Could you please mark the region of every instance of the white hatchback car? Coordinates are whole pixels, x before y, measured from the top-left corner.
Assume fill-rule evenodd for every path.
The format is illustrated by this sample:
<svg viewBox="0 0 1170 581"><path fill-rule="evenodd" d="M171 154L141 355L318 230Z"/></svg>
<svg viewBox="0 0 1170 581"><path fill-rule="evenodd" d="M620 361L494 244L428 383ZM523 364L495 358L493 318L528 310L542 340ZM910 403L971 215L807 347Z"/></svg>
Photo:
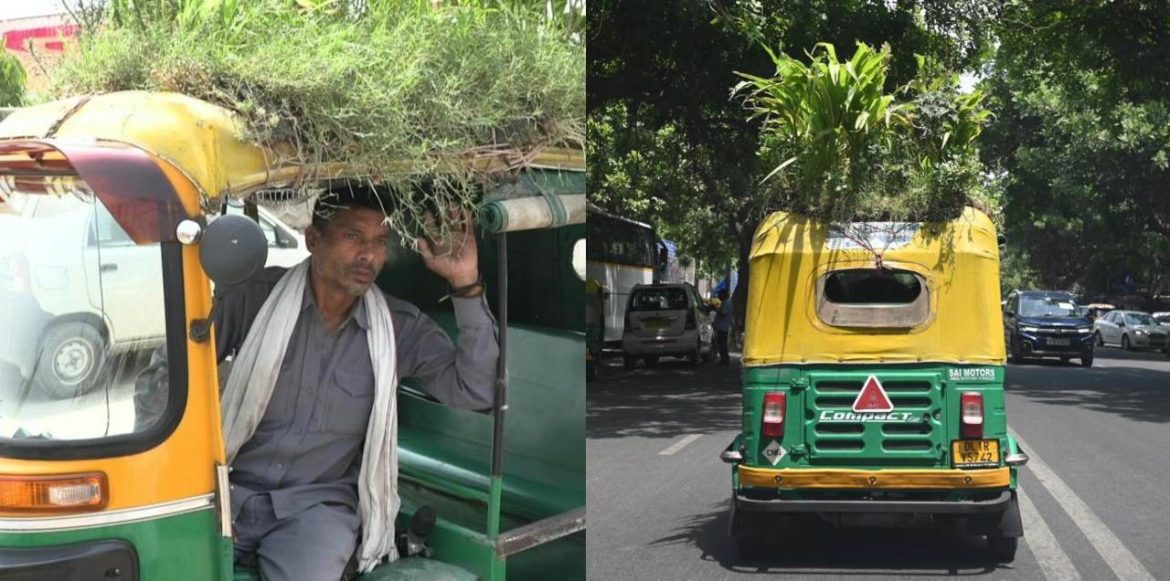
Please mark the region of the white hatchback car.
<svg viewBox="0 0 1170 581"><path fill-rule="evenodd" d="M713 310L704 303L693 286L688 283L660 283L662 284L637 285L631 290L626 309L622 345L626 369L632 369L640 356L648 365L655 365L660 356L675 356L687 358L694 365L714 358Z"/></svg>
<svg viewBox="0 0 1170 581"><path fill-rule="evenodd" d="M135 244L102 204L67 196L59 197L13 193L4 201L5 212L0 214L0 363L15 366L24 378L34 378L44 394L56 399L76 396L90 389L110 355L150 349L162 344L166 335L162 293L142 290L156 288L164 273L159 244ZM293 266L309 255L303 237L263 208L259 210L259 224L269 241L268 266Z"/></svg>
<svg viewBox="0 0 1170 581"><path fill-rule="evenodd" d="M1099 318L1094 323L1094 331L1098 346L1110 343L1117 344L1126 349L1141 349L1150 348L1158 350L1166 349L1170 342L1170 332L1162 326L1149 314L1137 311L1114 310Z"/></svg>

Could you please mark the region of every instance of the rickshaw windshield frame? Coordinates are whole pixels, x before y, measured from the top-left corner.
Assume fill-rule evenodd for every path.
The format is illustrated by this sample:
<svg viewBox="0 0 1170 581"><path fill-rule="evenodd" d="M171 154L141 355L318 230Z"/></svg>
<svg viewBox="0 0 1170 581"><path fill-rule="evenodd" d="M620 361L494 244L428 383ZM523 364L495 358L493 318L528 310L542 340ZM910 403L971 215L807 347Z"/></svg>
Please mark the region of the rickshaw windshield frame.
<svg viewBox="0 0 1170 581"><path fill-rule="evenodd" d="M150 449L165 441L181 422L187 402L188 367L182 247L176 236L177 225L188 216L174 186L155 160L142 149L119 142L43 140L0 140L0 197L17 191L54 196L95 195L136 244L159 243L161 252L168 373L168 403L161 417L148 428L127 434L76 440L0 438L0 457L41 460L97 459L129 455Z"/></svg>

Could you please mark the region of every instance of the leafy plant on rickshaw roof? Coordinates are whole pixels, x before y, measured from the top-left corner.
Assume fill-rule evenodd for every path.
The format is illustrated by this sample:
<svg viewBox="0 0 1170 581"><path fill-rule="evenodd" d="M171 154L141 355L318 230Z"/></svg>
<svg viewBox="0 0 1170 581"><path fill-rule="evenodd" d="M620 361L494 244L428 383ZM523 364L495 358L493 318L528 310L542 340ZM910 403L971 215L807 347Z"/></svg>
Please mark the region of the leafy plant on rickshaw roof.
<svg viewBox="0 0 1170 581"><path fill-rule="evenodd" d="M878 51L861 42L849 60L840 62L833 44L821 43L807 54L808 64L785 54L768 50L777 68L773 77L760 77L737 72L744 80L733 89L733 95L742 96L752 118L763 117L760 154L777 161L765 180L777 206L830 224L863 221L920 222L953 219L969 204L992 214L982 197L979 181L981 169L974 143L990 113L983 109L981 92L960 93L957 75L940 70L919 56L919 78L889 93L886 89L890 52L887 46Z"/></svg>
<svg viewBox="0 0 1170 581"><path fill-rule="evenodd" d="M311 168L322 162L346 162L351 174L394 193L386 207L390 223L410 241L427 211L455 204L474 206L481 186L527 165L540 150L554 145L580 147L584 140L585 64L580 0L513 1L493 0L150 0L71 0L71 10L83 29L80 42L54 74L52 97L129 90L172 91L215 103L238 113L247 124L247 138L261 145L293 145L296 159L278 160ZM309 171L292 195L309 196L321 176Z"/></svg>

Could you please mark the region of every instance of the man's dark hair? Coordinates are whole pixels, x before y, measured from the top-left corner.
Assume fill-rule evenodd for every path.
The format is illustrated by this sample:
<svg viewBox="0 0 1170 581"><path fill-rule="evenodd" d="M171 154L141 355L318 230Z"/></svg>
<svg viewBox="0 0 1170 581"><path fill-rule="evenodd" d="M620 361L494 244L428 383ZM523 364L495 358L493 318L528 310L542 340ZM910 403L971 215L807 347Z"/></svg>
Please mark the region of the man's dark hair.
<svg viewBox="0 0 1170 581"><path fill-rule="evenodd" d="M347 182L333 185L325 192L320 195L315 203L312 215L312 226L323 233L328 227L333 217L340 211L351 208L365 208L384 213L387 209L385 201L380 198L378 191L366 184Z"/></svg>

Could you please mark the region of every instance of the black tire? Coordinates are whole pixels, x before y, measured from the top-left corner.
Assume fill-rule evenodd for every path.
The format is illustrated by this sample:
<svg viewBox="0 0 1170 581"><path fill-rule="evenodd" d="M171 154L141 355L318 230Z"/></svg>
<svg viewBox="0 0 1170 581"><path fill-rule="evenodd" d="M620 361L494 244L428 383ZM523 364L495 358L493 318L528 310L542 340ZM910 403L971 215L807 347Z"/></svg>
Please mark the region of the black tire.
<svg viewBox="0 0 1170 581"><path fill-rule="evenodd" d="M1133 349L1127 334L1123 334L1121 342L1121 347L1126 350L1133 350Z"/></svg>
<svg viewBox="0 0 1170 581"><path fill-rule="evenodd" d="M692 352L687 355L688 363L693 367L698 367L701 361L702 361L701 350L702 345L699 339L695 348Z"/></svg>
<svg viewBox="0 0 1170 581"><path fill-rule="evenodd" d="M54 399L69 399L87 393L95 386L105 364L106 354L105 340L100 332L91 325L78 321L56 324L46 332L42 341L42 348L34 374L37 385L44 394Z"/></svg>
<svg viewBox="0 0 1170 581"><path fill-rule="evenodd" d="M1008 354L1009 362L1013 364L1018 364L1022 362L1017 340L1013 337L1009 337Z"/></svg>
<svg viewBox="0 0 1170 581"><path fill-rule="evenodd" d="M1080 359L1082 367L1088 368L1092 366L1093 362L1093 354L1089 354L1083 355Z"/></svg>
<svg viewBox="0 0 1170 581"><path fill-rule="evenodd" d="M654 367L657 365L659 358L657 355L643 355L643 360L648 367Z"/></svg>
<svg viewBox="0 0 1170 581"><path fill-rule="evenodd" d="M635 367L636 357L628 354L623 356L623 365L625 370L633 370Z"/></svg>
<svg viewBox="0 0 1170 581"><path fill-rule="evenodd" d="M1094 332L1095 337L1097 346L1105 346L1105 343L1102 336L1100 332Z"/></svg>
<svg viewBox="0 0 1170 581"><path fill-rule="evenodd" d="M995 562L1002 563L1009 563L1014 561L1018 546L1019 537L1008 537L996 535L988 535L988 548L990 556Z"/></svg>

